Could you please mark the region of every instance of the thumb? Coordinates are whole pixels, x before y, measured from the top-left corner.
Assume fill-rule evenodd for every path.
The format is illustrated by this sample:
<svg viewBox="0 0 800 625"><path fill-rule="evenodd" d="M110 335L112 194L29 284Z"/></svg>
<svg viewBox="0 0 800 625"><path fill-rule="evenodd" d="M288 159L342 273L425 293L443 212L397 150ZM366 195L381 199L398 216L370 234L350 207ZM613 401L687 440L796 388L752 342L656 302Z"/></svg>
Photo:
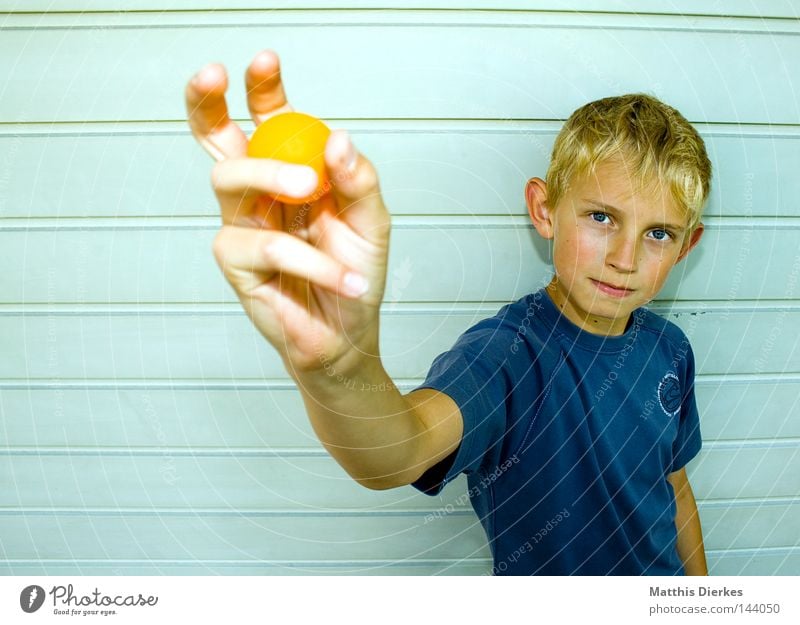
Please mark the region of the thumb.
<svg viewBox="0 0 800 625"><path fill-rule="evenodd" d="M332 132L327 141L325 152L325 161L332 187L331 192L339 210L339 217L344 221L357 233L369 242L379 245L385 245L388 239L391 218L381 196L377 172L371 162L356 150L348 132L340 129Z"/></svg>

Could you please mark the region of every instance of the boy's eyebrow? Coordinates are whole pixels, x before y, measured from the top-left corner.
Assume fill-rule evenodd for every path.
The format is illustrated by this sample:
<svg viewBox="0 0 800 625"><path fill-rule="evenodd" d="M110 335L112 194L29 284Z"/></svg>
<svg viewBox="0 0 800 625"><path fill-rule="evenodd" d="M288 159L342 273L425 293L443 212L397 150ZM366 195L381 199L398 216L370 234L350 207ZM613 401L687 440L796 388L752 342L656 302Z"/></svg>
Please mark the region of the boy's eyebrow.
<svg viewBox="0 0 800 625"><path fill-rule="evenodd" d="M610 212L620 214L618 213L624 212L613 206L584 197L583 201ZM663 227L677 232L685 230L685 226L667 223L653 224L658 227Z"/></svg>

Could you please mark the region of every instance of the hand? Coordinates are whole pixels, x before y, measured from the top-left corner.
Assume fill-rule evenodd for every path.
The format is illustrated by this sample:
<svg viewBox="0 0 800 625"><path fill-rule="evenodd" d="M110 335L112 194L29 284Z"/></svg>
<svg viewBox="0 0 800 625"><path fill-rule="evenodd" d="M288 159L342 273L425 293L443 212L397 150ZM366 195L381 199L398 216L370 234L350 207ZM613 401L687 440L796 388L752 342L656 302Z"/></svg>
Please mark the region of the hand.
<svg viewBox="0 0 800 625"><path fill-rule="evenodd" d="M332 131L325 148L325 161L332 191L313 203L296 206L280 203L265 195L281 193L304 198L317 184L316 173L309 167L287 164L276 160L246 158L248 140L241 128L230 119L225 98L228 80L224 66L214 63L201 69L186 86L186 101L190 126L198 143L217 161L212 171L212 184L221 209L222 226L212 246L217 261L252 322L281 355L291 375L333 368L342 371L378 353L378 316L385 286L391 218L380 194L377 172L369 161L355 151L345 130ZM292 110L285 97L277 54L265 50L256 56L246 71L247 103L255 125L274 115ZM367 282L366 292L348 291L346 275L362 276Z"/></svg>

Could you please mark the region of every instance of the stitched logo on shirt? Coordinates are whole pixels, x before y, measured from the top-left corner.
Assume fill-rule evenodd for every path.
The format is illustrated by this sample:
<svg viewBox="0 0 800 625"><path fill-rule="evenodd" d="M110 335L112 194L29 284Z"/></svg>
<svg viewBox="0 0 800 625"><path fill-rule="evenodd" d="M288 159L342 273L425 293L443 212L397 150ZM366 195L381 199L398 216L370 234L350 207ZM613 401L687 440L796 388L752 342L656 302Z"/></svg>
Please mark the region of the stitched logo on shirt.
<svg viewBox="0 0 800 625"><path fill-rule="evenodd" d="M672 417L676 415L681 407L682 399L679 378L672 372L666 374L659 384L658 391L658 396L661 407L668 416Z"/></svg>

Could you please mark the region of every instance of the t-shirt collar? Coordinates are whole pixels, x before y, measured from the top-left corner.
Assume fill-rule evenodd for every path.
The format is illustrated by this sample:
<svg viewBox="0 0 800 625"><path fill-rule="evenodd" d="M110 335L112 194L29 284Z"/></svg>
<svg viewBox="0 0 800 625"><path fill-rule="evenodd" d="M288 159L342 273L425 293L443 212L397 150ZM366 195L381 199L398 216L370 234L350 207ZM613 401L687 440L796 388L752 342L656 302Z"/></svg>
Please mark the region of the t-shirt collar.
<svg viewBox="0 0 800 625"><path fill-rule="evenodd" d="M550 329L559 334L571 344L596 351L609 352L617 352L622 350L634 340L644 322L645 310L638 307L632 314L624 333L618 336L606 336L592 333L585 330L576 325L563 314L552 300L547 290L543 288L530 296L534 298L534 302L539 313Z"/></svg>

